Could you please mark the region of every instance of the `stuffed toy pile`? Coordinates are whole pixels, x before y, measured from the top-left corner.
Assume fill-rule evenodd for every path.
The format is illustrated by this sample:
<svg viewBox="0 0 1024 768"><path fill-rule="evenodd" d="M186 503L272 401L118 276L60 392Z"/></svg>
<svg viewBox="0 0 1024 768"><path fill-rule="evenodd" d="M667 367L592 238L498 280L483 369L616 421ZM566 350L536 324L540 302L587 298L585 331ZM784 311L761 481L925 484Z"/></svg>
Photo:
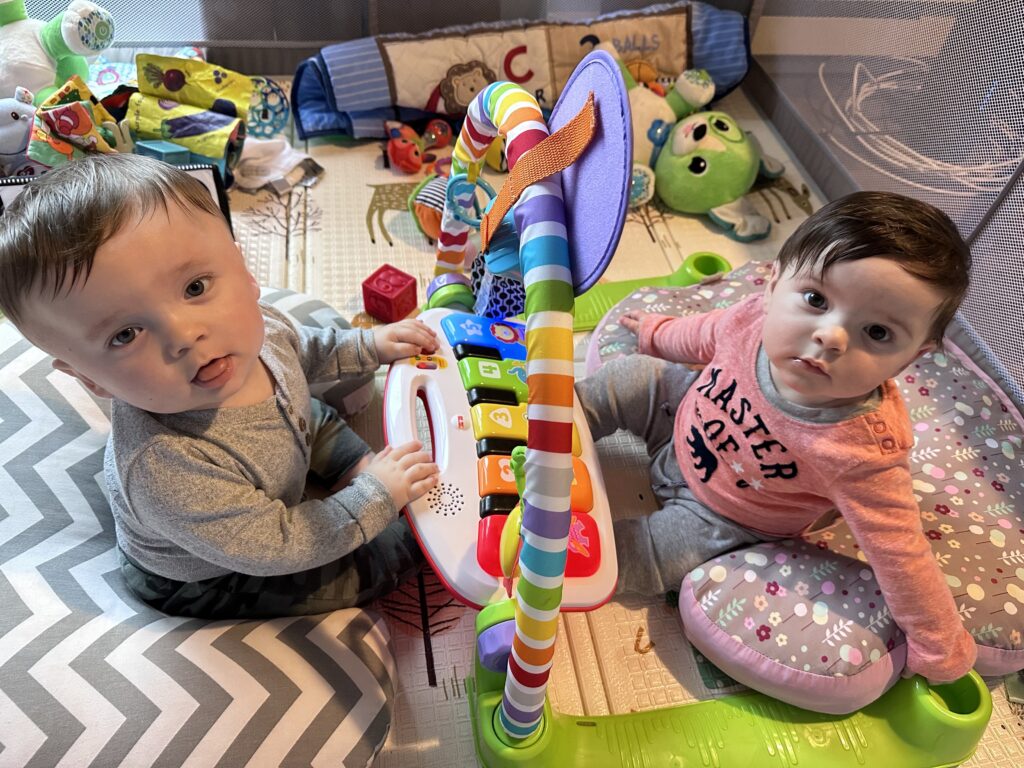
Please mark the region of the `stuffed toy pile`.
<svg viewBox="0 0 1024 768"><path fill-rule="evenodd" d="M753 136L745 132L732 117L722 111L701 111L713 98L715 86L705 70L684 70L665 93L638 83L634 76L635 62L623 62L613 47L603 43L603 48L617 58L629 95L633 136L634 161L630 201L634 207L647 203L656 195L665 206L680 213L705 215L733 239L744 242L765 238L770 232L770 222L756 211L745 197L760 174L773 179L784 171L779 163L763 155Z"/></svg>

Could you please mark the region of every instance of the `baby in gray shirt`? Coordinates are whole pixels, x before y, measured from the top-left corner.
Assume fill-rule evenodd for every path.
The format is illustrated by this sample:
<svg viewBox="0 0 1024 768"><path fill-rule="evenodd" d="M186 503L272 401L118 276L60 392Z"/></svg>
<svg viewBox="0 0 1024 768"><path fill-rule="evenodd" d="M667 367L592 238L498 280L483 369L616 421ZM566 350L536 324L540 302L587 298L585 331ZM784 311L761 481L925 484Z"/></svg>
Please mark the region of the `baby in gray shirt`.
<svg viewBox="0 0 1024 768"><path fill-rule="evenodd" d="M111 432L105 459L105 474L125 579L137 597L167 613L214 618L261 617L313 613L361 604L396 586L422 564L418 547L399 510L437 483L437 465L417 441L373 453L329 406L310 397L309 383L360 376L396 359L436 350L436 335L414 319L368 330L295 328L279 311L259 304L259 290L220 211L204 186L189 174L150 158L120 154L92 156L61 167L32 182L4 213L0 241L0 308L33 343L54 356L54 367L73 376L97 396L111 398ZM307 474L314 474L329 490L323 499L306 498Z"/></svg>

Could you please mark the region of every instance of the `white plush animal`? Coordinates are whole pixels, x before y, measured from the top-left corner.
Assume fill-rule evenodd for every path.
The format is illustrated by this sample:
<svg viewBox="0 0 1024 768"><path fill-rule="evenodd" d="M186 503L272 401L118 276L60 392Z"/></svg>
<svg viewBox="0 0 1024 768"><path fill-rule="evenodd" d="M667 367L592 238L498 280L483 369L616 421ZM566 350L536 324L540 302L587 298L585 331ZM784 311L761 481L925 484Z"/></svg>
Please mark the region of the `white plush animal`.
<svg viewBox="0 0 1024 768"><path fill-rule="evenodd" d="M113 40L113 20L106 10L87 0L72 0L63 14L47 22L28 18L23 0L0 0L0 98L13 97L18 86L34 92L36 104L43 101L74 74L88 80L88 67L84 57L96 55L110 46Z"/></svg>
<svg viewBox="0 0 1024 768"><path fill-rule="evenodd" d="M14 98L0 98L0 177L14 175L27 164L26 151L33 125L35 109L32 103L33 96L31 92L23 88L17 88Z"/></svg>

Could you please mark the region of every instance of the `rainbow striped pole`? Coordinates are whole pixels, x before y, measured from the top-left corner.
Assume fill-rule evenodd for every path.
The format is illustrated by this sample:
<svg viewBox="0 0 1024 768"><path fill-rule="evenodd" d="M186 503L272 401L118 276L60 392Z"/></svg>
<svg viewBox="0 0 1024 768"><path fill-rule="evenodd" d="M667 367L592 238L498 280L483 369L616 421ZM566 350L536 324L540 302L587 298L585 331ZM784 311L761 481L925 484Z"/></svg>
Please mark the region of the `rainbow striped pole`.
<svg viewBox="0 0 1024 768"><path fill-rule="evenodd" d="M514 218L520 242L519 253L525 291L528 401L527 405L528 431L519 578L516 591L516 630L508 665L500 722L510 738L528 738L540 726L553 655L562 595L570 520L569 502L572 477L573 349L572 323L574 297L560 172L528 186L514 205ZM474 180L489 146L499 134L504 135L509 169L550 133L535 97L514 83L500 82L489 85L471 104L453 154L452 175L466 173ZM436 274L461 270L468 229L445 205L439 239ZM471 193L457 197L457 203L469 210Z"/></svg>

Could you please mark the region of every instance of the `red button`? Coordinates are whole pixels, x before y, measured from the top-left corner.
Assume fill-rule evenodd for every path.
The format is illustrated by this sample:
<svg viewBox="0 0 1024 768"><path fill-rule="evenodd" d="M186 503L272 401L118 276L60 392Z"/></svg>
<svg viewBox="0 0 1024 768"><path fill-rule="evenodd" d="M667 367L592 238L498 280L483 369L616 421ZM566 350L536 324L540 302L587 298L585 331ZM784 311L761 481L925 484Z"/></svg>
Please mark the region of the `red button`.
<svg viewBox="0 0 1024 768"><path fill-rule="evenodd" d="M481 519L478 524L477 561L483 571L489 575L498 578L503 576L500 563L500 539L502 530L509 515L493 514Z"/></svg>
<svg viewBox="0 0 1024 768"><path fill-rule="evenodd" d="M568 553L566 564L566 577L571 578L592 576L599 569L601 554L600 540L596 521L588 514L578 515L573 515L571 522L567 549Z"/></svg>

